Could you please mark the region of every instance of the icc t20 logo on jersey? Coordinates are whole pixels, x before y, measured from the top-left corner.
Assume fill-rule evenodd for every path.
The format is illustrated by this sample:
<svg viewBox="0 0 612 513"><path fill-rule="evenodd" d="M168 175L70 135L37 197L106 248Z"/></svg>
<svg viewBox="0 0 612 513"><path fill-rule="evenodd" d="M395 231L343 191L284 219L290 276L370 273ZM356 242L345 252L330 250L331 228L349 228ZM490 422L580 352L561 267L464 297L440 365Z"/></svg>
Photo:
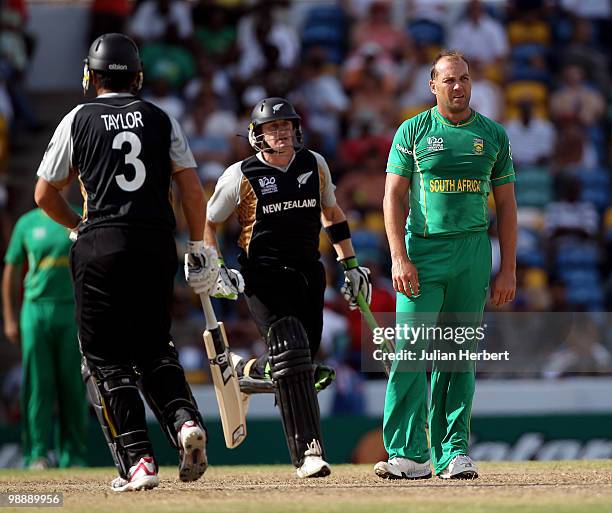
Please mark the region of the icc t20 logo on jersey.
<svg viewBox="0 0 612 513"><path fill-rule="evenodd" d="M432 136L427 138L427 143L428 145L427 150L430 151L440 151L444 150L444 142L442 137L438 137Z"/></svg>
<svg viewBox="0 0 612 513"><path fill-rule="evenodd" d="M265 177L257 179L261 188L262 195L273 193L277 192L278 190L275 177Z"/></svg>
<svg viewBox="0 0 612 513"><path fill-rule="evenodd" d="M484 142L482 138L474 138L473 141L473 152L478 155L483 154L484 150Z"/></svg>

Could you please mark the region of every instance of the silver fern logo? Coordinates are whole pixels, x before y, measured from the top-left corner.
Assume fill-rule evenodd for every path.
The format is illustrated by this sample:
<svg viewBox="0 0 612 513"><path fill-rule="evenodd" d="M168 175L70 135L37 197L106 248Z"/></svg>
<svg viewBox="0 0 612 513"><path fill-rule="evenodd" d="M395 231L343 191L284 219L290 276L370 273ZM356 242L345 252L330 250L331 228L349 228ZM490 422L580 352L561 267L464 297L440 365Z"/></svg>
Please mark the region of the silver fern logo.
<svg viewBox="0 0 612 513"><path fill-rule="evenodd" d="M297 178L298 184L298 188L301 188L301 185L305 185L308 180L313 173L313 171L309 171L298 176Z"/></svg>
<svg viewBox="0 0 612 513"><path fill-rule="evenodd" d="M272 108L274 116L275 115L277 114L279 110L283 107L284 104L282 103L277 103L279 104L275 104Z"/></svg>

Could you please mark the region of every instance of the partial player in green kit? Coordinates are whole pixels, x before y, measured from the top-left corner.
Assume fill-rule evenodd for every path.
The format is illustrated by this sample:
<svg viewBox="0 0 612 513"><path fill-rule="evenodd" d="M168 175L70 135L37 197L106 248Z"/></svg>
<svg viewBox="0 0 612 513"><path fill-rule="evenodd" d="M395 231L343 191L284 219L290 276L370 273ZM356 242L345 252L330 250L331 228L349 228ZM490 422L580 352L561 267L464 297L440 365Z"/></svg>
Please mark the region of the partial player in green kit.
<svg viewBox="0 0 612 513"><path fill-rule="evenodd" d="M22 354L22 380L21 401L22 449L25 467L40 469L50 466L48 454L51 447L51 436L55 409L59 420L55 428L55 446L58 466L62 468L84 464L88 408L80 372L80 355L74 309L73 289L70 274L68 257L71 244L66 228L54 222L39 208L22 215L15 225L6 255L2 289L3 297L5 334L11 342L18 343L21 338ZM20 317L18 307L23 266L26 262L29 267L23 284L24 294Z"/></svg>
<svg viewBox="0 0 612 513"><path fill-rule="evenodd" d="M514 185L515 177L508 138L502 126L469 108L471 88L468 62L460 52L446 51L436 56L431 71L430 90L436 97L436 106L404 122L397 131L389 154L384 205L385 224L391 252L393 285L397 293L397 322L424 324L455 316L464 327L478 327L481 321L487 295L491 270L491 248L488 236L488 193L494 193L501 254L501 268L492 285L491 294L493 304L499 306L512 300L515 294L516 212ZM390 373L384 408L383 437L389 460L376 463L375 473L382 478L419 479L431 477L431 460L435 472L441 479L478 477L476 466L468 454L471 409L475 386L475 367L473 362L465 362L461 368L451 370L438 362L432 364L429 417L431 456L426 433L427 417L427 378L424 366L408 370L396 361ZM409 348L407 340L398 340L398 349ZM420 340L413 348L423 348L427 340ZM406 204L408 199L409 215L406 223ZM463 346L474 351L474 343Z"/></svg>

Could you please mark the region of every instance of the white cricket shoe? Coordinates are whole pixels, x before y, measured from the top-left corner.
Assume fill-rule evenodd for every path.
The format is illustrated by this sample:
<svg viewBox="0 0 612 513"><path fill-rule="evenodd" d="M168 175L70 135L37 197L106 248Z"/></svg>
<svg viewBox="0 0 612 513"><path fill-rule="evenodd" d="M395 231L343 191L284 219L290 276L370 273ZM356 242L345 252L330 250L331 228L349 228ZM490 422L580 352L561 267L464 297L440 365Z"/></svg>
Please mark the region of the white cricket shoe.
<svg viewBox="0 0 612 513"><path fill-rule="evenodd" d="M313 439L312 443L307 445L308 449L304 453L305 457L301 466L296 469L298 479L299 478L304 478L325 477L331 474L331 470L330 466L322 457L322 451L321 446L318 440Z"/></svg>
<svg viewBox="0 0 612 513"><path fill-rule="evenodd" d="M121 492L152 489L159 485L159 480L157 473L156 466L151 456L141 457L138 463L132 466L128 473L128 480L121 477L115 478L111 483L111 489L116 492Z"/></svg>
<svg viewBox="0 0 612 513"><path fill-rule="evenodd" d="M46 470L50 468L51 468L51 466L50 461L46 458L44 456L33 461L28 467L29 470Z"/></svg>
<svg viewBox="0 0 612 513"><path fill-rule="evenodd" d="M437 476L442 479L474 479L478 478L478 474L476 465L468 455L458 455L452 459L448 466Z"/></svg>
<svg viewBox="0 0 612 513"><path fill-rule="evenodd" d="M425 479L431 478L432 474L430 461L423 463L418 463L410 459L399 457L395 457L385 461L379 461L374 467L374 471L377 476L386 479L406 479L410 480Z"/></svg>
<svg viewBox="0 0 612 513"><path fill-rule="evenodd" d="M206 434L202 427L195 421L187 421L182 426L178 435L180 463L179 464L179 474L180 480L185 482L198 480L204 474L208 466L206 451Z"/></svg>

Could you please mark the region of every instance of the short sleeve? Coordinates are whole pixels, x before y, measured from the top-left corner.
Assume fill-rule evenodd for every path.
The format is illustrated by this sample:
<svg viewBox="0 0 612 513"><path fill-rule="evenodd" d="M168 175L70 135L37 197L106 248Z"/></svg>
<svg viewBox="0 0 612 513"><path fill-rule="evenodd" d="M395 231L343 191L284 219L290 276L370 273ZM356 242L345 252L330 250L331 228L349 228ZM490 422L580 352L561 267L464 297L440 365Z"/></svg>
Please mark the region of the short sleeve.
<svg viewBox="0 0 612 513"><path fill-rule="evenodd" d="M225 221L236 209L240 201L240 187L242 178L241 161L227 168L216 183L214 192L207 204L207 219L212 222L219 223Z"/></svg>
<svg viewBox="0 0 612 513"><path fill-rule="evenodd" d="M183 169L196 168L196 163L188 143L184 132L179 123L171 116L169 116L172 125L171 134L170 159L171 159L173 173L183 170Z"/></svg>
<svg viewBox="0 0 612 513"><path fill-rule="evenodd" d="M65 185L69 179L70 171L72 167L73 148L72 133L72 126L75 115L83 105L79 105L64 117L56 129L46 150L37 172L38 176L53 184L61 186Z"/></svg>
<svg viewBox="0 0 612 513"><path fill-rule="evenodd" d="M320 184L320 188L321 204L323 208L328 208L333 206L336 202L335 191L336 187L333 182L328 164L323 156L315 152L310 152L313 153L317 161Z"/></svg>
<svg viewBox="0 0 612 513"><path fill-rule="evenodd" d="M411 136L411 126L409 120L403 123L398 129L394 137L389 154L387 165L386 172L400 175L410 179L414 169L413 146L414 142Z"/></svg>
<svg viewBox="0 0 612 513"><path fill-rule="evenodd" d="M23 221L20 219L16 224L13 230L10 240L9 245L4 258L4 262L7 264L20 264L24 262L27 252L25 247L24 234Z"/></svg>
<svg viewBox="0 0 612 513"><path fill-rule="evenodd" d="M506 131L501 127L499 127L500 148L498 152L497 159L493 166L491 177L493 187L516 181L514 167L513 167L511 147Z"/></svg>

